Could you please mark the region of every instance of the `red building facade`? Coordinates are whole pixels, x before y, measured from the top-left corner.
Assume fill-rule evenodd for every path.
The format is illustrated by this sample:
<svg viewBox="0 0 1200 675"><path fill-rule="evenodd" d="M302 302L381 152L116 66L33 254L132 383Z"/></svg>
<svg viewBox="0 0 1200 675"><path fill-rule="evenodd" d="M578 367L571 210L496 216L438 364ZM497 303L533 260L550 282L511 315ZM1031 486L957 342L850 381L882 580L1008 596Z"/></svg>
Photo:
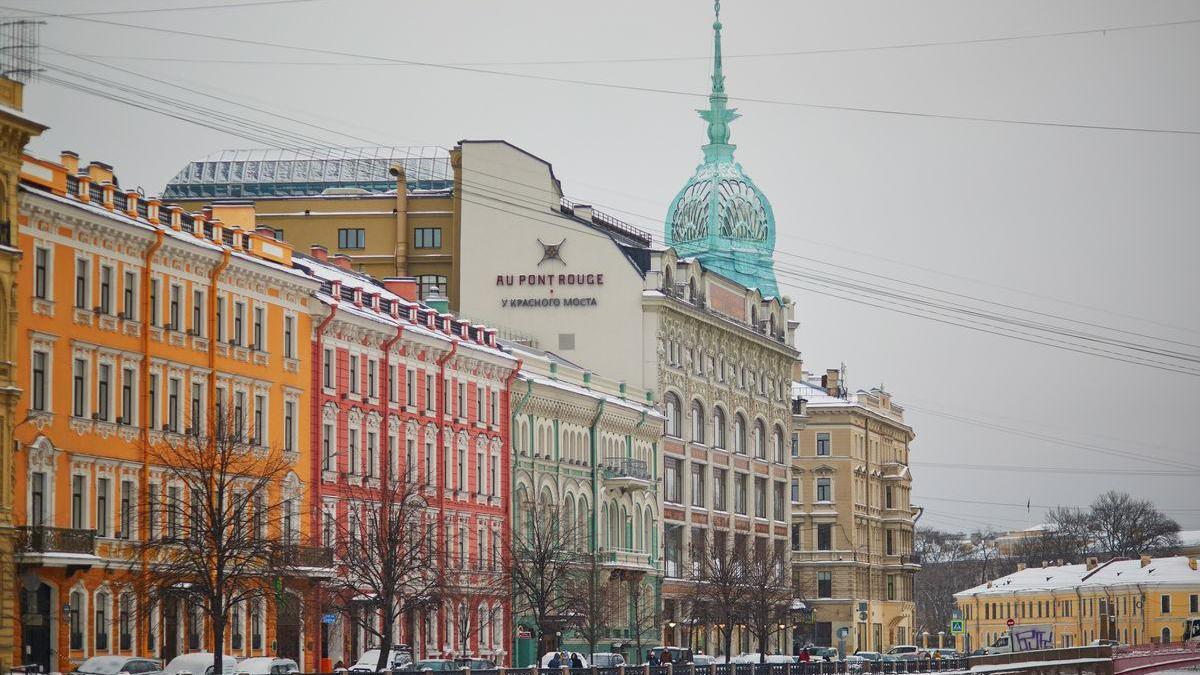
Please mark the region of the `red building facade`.
<svg viewBox="0 0 1200 675"><path fill-rule="evenodd" d="M509 529L509 475L508 386L520 364L497 347L495 332L418 303L416 282L410 279L376 280L349 270L347 261L316 246L300 263L323 283L318 297L325 309L313 318L312 368L313 543L337 549L336 538L346 522L356 522L355 510L397 475L418 486L429 506L427 524L435 530L440 565L464 579L472 572L502 569ZM487 657L506 665L505 647L512 629L510 592L480 593L475 587L432 611L403 617L392 634L393 644L408 644L415 658ZM378 640L343 609L322 627L320 652L327 663L352 663Z"/></svg>

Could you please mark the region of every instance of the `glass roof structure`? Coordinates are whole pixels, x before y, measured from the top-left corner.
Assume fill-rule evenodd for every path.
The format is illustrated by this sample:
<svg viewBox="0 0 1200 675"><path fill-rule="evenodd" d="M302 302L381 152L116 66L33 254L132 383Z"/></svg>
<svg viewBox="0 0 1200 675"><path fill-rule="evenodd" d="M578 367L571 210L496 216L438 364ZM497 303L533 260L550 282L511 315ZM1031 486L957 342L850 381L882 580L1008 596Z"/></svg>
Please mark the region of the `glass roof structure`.
<svg viewBox="0 0 1200 675"><path fill-rule="evenodd" d="M408 190L450 190L454 182L448 150L437 146L409 146L403 147L321 148L299 149L249 149L220 151L190 163L168 182L163 194L164 199L200 199L245 198L318 195L328 188L360 188L377 194L395 190L395 178L389 174L389 167L396 163L404 165Z"/></svg>

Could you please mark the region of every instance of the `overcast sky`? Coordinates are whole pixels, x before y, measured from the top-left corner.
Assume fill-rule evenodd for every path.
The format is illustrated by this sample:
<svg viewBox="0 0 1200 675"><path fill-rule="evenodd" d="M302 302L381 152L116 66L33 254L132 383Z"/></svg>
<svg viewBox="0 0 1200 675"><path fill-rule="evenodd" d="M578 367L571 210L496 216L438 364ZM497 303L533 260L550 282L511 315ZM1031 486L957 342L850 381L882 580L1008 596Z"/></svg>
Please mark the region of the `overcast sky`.
<svg viewBox="0 0 1200 675"><path fill-rule="evenodd" d="M0 6L58 13L170 7L174 11L48 18L42 34L48 79L66 66L177 98L180 109L211 108L262 120L268 117L111 69L113 65L317 123L327 132L276 119L271 122L337 144L452 145L461 138L504 138L552 162L568 196L603 206L659 235L667 206L700 158L705 126L694 113L708 87L712 3L703 0L438 2L316 0L188 12L213 0L121 2L0 0ZM777 264L793 272L814 270L897 288L900 280L1121 330L1125 339L1199 355L1200 135L1001 123L734 101L743 115L731 128L738 159L772 201L778 225ZM817 294L781 274L780 287L796 301L800 348L810 371L846 364L852 388L885 385L904 406L918 436L912 451L915 499L927 509L920 523L952 529L1016 528L1039 522L1048 504L1081 505L1110 487L1153 499L1186 529L1200 529L1200 461L1195 430L1200 378L1022 342ZM827 2L725 0L726 87L732 97L968 117L1200 131L1200 23L983 42L978 40L1199 20L1200 6L1190 1L1068 2ZM54 157L63 147L114 164L122 182L155 193L188 161L221 149L262 144L66 89L46 79L27 89L26 111L52 128L32 145L33 152ZM97 19L406 60L609 83L676 92L637 91L295 51L113 26ZM1078 467L1093 474L1030 472L1031 467ZM590 63L511 65L519 61L586 61ZM102 63L76 61L62 52L86 55ZM859 48L958 42L900 49Z"/></svg>

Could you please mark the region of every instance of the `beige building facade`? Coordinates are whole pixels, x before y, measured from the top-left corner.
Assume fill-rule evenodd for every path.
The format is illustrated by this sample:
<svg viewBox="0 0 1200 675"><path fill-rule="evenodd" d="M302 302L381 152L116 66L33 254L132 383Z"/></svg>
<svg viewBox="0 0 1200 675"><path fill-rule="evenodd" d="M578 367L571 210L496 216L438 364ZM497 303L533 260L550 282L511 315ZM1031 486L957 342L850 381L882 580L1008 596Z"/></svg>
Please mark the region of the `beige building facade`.
<svg viewBox="0 0 1200 675"><path fill-rule="evenodd" d="M810 609L800 639L822 646L836 646L839 629L847 629L846 650L884 651L894 645L914 643L913 575L920 566L913 555L913 529L921 511L911 504L912 476L909 469L909 452L915 433L904 421L903 409L881 388L851 393L846 390L842 371L830 370L818 378L805 373L793 384L793 472L790 486L792 571Z"/></svg>

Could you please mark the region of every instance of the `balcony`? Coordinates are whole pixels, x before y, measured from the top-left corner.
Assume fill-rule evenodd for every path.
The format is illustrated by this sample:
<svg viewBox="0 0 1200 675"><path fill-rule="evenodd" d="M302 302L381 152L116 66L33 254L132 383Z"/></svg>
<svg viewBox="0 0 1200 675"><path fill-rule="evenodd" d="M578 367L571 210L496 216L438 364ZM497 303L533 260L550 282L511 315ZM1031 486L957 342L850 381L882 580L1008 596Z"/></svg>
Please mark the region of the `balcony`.
<svg viewBox="0 0 1200 675"><path fill-rule="evenodd" d="M651 477L645 460L630 458L605 458L600 466L604 480L608 486L624 490L631 489L644 489L649 487L651 483Z"/></svg>
<svg viewBox="0 0 1200 675"><path fill-rule="evenodd" d="M334 571L333 549L323 547L293 544L282 544L276 547L276 554L281 565L291 569L296 576L327 577L332 575Z"/></svg>
<svg viewBox="0 0 1200 675"><path fill-rule="evenodd" d="M599 557L601 565L607 568L614 569L632 570L642 572L655 572L655 567L651 562L649 553L635 550L616 548L600 548Z"/></svg>
<svg viewBox="0 0 1200 675"><path fill-rule="evenodd" d="M18 528L18 554L20 562L57 567L90 567L100 561L95 553L95 531L91 530L42 526L27 526Z"/></svg>

